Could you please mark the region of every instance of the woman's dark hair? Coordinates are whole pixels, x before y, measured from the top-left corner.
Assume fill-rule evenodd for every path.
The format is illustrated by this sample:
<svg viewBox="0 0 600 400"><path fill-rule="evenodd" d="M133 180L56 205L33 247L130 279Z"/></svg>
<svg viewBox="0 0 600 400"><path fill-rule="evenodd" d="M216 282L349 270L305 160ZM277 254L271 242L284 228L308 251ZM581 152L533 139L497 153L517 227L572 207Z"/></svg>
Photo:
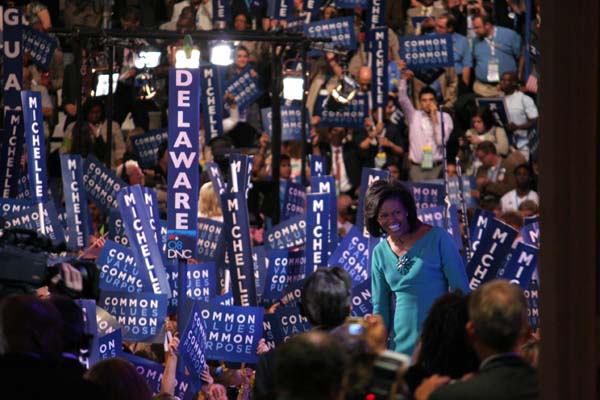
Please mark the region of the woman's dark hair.
<svg viewBox="0 0 600 400"><path fill-rule="evenodd" d="M330 268L321 268L310 274L306 279L303 286L300 308L302 313L313 327L316 326L322 329L329 330L341 325L349 314L350 310L351 300L352 283L350 275L342 267L337 266Z"/></svg>
<svg viewBox="0 0 600 400"><path fill-rule="evenodd" d="M379 180L372 183L367 190L365 197L364 216L365 214L365 225L370 235L375 237L379 237L384 233L378 221L379 210L384 201L391 199L398 199L407 211L407 218L410 228L411 233L418 227L419 223L417 216L416 204L412 195L404 186L397 181L393 180Z"/></svg>
<svg viewBox="0 0 600 400"><path fill-rule="evenodd" d="M103 101L98 98L89 98L82 106L83 119L80 124L75 124L72 134L72 140L70 152L75 154L79 154L85 157L92 152L100 161L105 162L106 160L106 151L104 141L101 136L95 140L92 139L92 135L88 124L87 117L93 108L100 107L101 111L100 122L103 122L105 118L105 110Z"/></svg>
<svg viewBox="0 0 600 400"><path fill-rule="evenodd" d="M138 372L133 364L127 360L120 358L113 358L100 361L84 374L84 378L94 383L103 389L108 398L112 400L150 400L152 397L152 392L146 381Z"/></svg>
<svg viewBox="0 0 600 400"><path fill-rule="evenodd" d="M475 116L480 117L484 125L486 131L490 130L493 127L497 125L497 123L493 115L493 114L488 106L484 106L486 107L479 108Z"/></svg>
<svg viewBox="0 0 600 400"><path fill-rule="evenodd" d="M440 297L434 302L424 323L421 335L421 349L416 364L423 372L426 377L435 374L447 375L454 379L459 379L467 373L477 370L478 362L476 355L469 343L466 335L465 326L469 319L468 310L468 298L459 290L452 293L448 293Z"/></svg>

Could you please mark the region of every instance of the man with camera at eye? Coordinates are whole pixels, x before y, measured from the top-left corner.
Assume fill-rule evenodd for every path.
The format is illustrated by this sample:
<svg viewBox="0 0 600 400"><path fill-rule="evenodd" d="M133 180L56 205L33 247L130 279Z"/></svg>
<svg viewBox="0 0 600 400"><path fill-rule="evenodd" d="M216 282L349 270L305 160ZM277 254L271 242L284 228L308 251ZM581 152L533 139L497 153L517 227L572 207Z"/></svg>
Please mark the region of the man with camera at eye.
<svg viewBox="0 0 600 400"><path fill-rule="evenodd" d="M469 301L469 320L466 325L466 332L481 363L477 375L452 384L449 377L435 375L425 380L416 390L415 395L416 400L466 400L475 399L498 400L526 400L539 398L539 390L537 373L518 353L528 336L529 328L527 313L527 301L521 289L505 280L496 280L483 285L471 294Z"/></svg>

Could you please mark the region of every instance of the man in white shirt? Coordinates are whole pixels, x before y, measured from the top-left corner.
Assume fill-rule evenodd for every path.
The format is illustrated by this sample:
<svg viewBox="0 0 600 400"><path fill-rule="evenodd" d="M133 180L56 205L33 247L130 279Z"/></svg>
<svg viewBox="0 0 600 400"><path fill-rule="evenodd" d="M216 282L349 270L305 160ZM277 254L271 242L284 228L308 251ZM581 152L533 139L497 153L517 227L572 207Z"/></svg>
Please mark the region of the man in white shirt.
<svg viewBox="0 0 600 400"><path fill-rule="evenodd" d="M516 184L516 188L508 192L501 198L502 210L503 212L512 211L517 211L522 203L528 200L532 201L539 206L539 197L537 193L531 189L530 185L531 183L531 174L527 164L521 164L515 168L514 172Z"/></svg>
<svg viewBox="0 0 600 400"><path fill-rule="evenodd" d="M521 92L518 88L518 81L516 72L506 72L501 75L500 88L504 94L510 123L506 126L506 130L513 135L513 144L524 156L529 161L529 154L528 131L536 126L539 114L536 106L532 98Z"/></svg>
<svg viewBox="0 0 600 400"><path fill-rule="evenodd" d="M443 159L443 147L447 142L453 127L453 122L449 114L440 112L435 99L435 91L429 87L424 87L419 93L419 102L422 110L416 110L407 95L407 87L406 77L412 75L411 71L405 71L399 86L399 103L404 113L406 122L409 127L409 159L411 163L409 175L411 181L419 181L439 178L442 169ZM444 132L442 136L442 117L443 118Z"/></svg>

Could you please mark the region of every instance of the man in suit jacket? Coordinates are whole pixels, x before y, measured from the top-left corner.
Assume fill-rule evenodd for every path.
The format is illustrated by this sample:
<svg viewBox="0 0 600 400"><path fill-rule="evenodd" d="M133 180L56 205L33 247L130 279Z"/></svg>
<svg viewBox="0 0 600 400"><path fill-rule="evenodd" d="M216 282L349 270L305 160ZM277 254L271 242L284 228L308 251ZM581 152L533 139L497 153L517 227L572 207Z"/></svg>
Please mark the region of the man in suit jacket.
<svg viewBox="0 0 600 400"><path fill-rule="evenodd" d="M482 286L472 293L469 302L469 320L466 325L466 332L481 362L479 372L472 378L450 384L450 378L436 375L424 381L415 393L416 400L472 400L476 399L497 400L531 400L539 398L538 378L537 373L518 353L528 334L529 328L527 317L527 302L521 289L505 280L495 280Z"/></svg>
<svg viewBox="0 0 600 400"><path fill-rule="evenodd" d="M521 164L526 163L524 156L519 152L512 152L505 158L498 155L495 145L490 141L483 141L477 145L476 154L482 164L477 170L476 177L477 190L473 194L478 198L485 194L490 194L500 198L508 192L516 188L516 181L514 173L515 168Z"/></svg>

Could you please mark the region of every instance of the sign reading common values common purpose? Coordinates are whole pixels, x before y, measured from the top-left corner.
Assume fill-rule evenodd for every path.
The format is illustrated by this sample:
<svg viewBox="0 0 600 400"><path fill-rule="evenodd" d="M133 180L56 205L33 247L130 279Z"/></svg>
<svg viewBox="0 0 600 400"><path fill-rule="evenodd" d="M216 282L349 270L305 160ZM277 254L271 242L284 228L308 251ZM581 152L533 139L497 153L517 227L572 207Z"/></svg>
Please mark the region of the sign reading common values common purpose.
<svg viewBox="0 0 600 400"><path fill-rule="evenodd" d="M298 215L280 223L265 232L264 235L266 238L269 248L274 249L289 249L302 246L306 243L306 220L304 215Z"/></svg>
<svg viewBox="0 0 600 400"><path fill-rule="evenodd" d="M199 302L194 302L189 319L180 339L179 351L184 362L191 375L198 377L206 369L206 338L205 323L202 317L202 311Z"/></svg>
<svg viewBox="0 0 600 400"><path fill-rule="evenodd" d="M42 32L37 31L31 27L25 26L23 29L23 46L25 51L29 54L31 61L45 70L49 69L51 60L57 45L57 40L54 38Z"/></svg>
<svg viewBox="0 0 600 400"><path fill-rule="evenodd" d="M143 168L152 168L159 161L157 157L159 148L161 144L168 139L168 131L164 129L157 130L153 130L131 137L131 141L136 151L140 158L140 166Z"/></svg>
<svg viewBox="0 0 600 400"><path fill-rule="evenodd" d="M436 207L444 204L445 191L443 184L422 182L405 182L404 184L412 193L417 209Z"/></svg>
<svg viewBox="0 0 600 400"><path fill-rule="evenodd" d="M230 81L225 84L225 93L229 93L233 95L236 103L239 109L245 109L260 97L264 91L261 85L255 70L250 67L246 67Z"/></svg>
<svg viewBox="0 0 600 400"><path fill-rule="evenodd" d="M351 316L356 317L366 317L372 314L373 310L372 300L371 283L371 278L357 285L353 285L352 292L352 305Z"/></svg>
<svg viewBox="0 0 600 400"><path fill-rule="evenodd" d="M332 42L324 43L323 50L332 49L336 47L340 47L346 50L356 50L357 44L354 28L354 17L342 17L328 20L313 22L304 25L304 33L307 37L314 38L331 38Z"/></svg>
<svg viewBox="0 0 600 400"><path fill-rule="evenodd" d="M57 245L65 240L63 227L60 221L53 201L51 200L43 204L25 208L18 212L5 214L5 224L4 228L21 228L35 231L49 238L53 245ZM43 219L43 228L42 226Z"/></svg>
<svg viewBox="0 0 600 400"><path fill-rule="evenodd" d="M167 308L167 295L163 294L118 292L112 291L102 291L98 305L111 314L123 328L123 340L132 341L154 343L162 343L164 338L163 324L165 320Z"/></svg>
<svg viewBox="0 0 600 400"><path fill-rule="evenodd" d="M281 211L281 220L283 221L297 215L303 215L305 212L306 196L306 192L303 185L290 181L285 181L285 183L279 183L281 184L285 184L283 204Z"/></svg>
<svg viewBox="0 0 600 400"><path fill-rule="evenodd" d="M258 359L256 352L258 342L262 336L262 326L264 309L260 307L223 306L214 304L210 304L207 308L202 309L201 314L205 324L207 334L206 347L206 355L207 359L222 360L229 362L238 362L255 363Z"/></svg>
<svg viewBox="0 0 600 400"><path fill-rule="evenodd" d="M84 166L84 173L83 177L88 198L92 200L98 206L103 209L104 212L109 213L111 208L118 208L117 193L121 188L128 186L125 182L118 178L115 173L108 168L91 154L87 156Z"/></svg>
<svg viewBox="0 0 600 400"><path fill-rule="evenodd" d="M100 269L100 282L99 287L103 290L122 291L130 293L138 293L147 292L152 293L152 286L147 272L142 270L136 265L135 258L131 250L127 247L121 245L110 240L107 240L98 257L96 263Z"/></svg>
<svg viewBox="0 0 600 400"><path fill-rule="evenodd" d="M207 218L198 218L198 261L215 261L219 258L220 252L224 251L225 247L223 231L223 224L224 223Z"/></svg>
<svg viewBox="0 0 600 400"><path fill-rule="evenodd" d="M199 139L200 124L198 111L200 107L200 69L179 69L171 68L169 76L169 108L171 115L169 119L169 148L167 209L167 258L185 259L196 258L197 254L197 217L199 188L199 167L198 163L200 146Z"/></svg>
<svg viewBox="0 0 600 400"><path fill-rule="evenodd" d="M327 264L333 266L340 266L346 270L350 275L354 285L360 284L366 281L370 275L369 255L368 238L362 235L361 231L354 225L344 238L338 247L330 257Z"/></svg>
<svg viewBox="0 0 600 400"><path fill-rule="evenodd" d="M327 127L338 127L357 128L364 127L364 120L368 115L368 100L366 95L357 95L344 107L335 111L327 108L328 95L319 95L316 101L314 115L318 116L321 118L318 126Z"/></svg>
<svg viewBox="0 0 600 400"><path fill-rule="evenodd" d="M400 37L400 57L406 64L407 68L412 69L425 69L449 67L454 66L453 43L452 37L449 35L428 35Z"/></svg>
<svg viewBox="0 0 600 400"><path fill-rule="evenodd" d="M266 280L263 295L263 299L270 301L275 301L280 299L288 285L293 282L297 282L305 277L305 259L303 251L275 250L269 251L269 266L266 272Z"/></svg>

